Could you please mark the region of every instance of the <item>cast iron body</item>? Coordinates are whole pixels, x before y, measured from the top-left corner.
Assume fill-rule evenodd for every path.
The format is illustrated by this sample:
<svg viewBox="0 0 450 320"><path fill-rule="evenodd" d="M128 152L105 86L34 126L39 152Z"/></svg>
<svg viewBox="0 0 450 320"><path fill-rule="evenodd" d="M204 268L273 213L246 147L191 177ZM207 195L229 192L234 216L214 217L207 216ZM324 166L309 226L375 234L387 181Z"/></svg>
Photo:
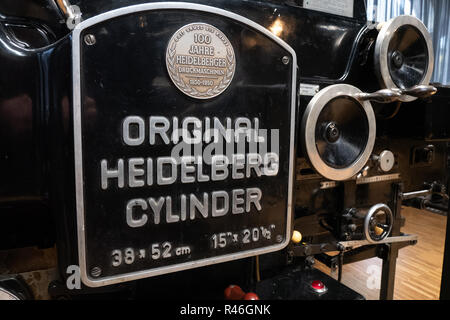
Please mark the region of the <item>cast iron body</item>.
<svg viewBox="0 0 450 320"><path fill-rule="evenodd" d="M66 266L77 264L72 107L71 33L64 24L64 17L52 0L14 1L0 2L0 220L0 250L30 246L57 247L61 279L66 278ZM327 244L329 248L315 254L336 250L332 245L341 239L341 215L348 208L364 209L379 203L386 203L394 210L395 220L393 235L399 235L402 222L400 208L399 193L424 189L424 183L439 182L446 185L447 156L450 127L448 105L449 89L440 86L438 95L430 99L404 104L395 118L388 119L395 109L395 105L373 105L378 117L377 124L378 130L374 155L389 149L395 154L397 160L393 173L401 173L401 180L356 186L354 182L344 183L333 189L319 190L320 182L324 180L311 169L299 145L297 149L297 178L294 197L295 207L294 228L301 231L307 244ZM323 88L331 84L349 83L368 93L380 89L373 67L373 48L377 33L372 23L366 21L364 1L355 1L355 19L303 9L301 1L278 1L200 0L191 2L215 6L244 16L269 29L276 20L282 21L284 27L280 35L297 53L299 67L297 89L301 83L316 84ZM165 297L176 291L187 297L221 297L223 288L234 282L250 290L254 288L254 258L163 276L128 284L147 297ZM262 257L260 265L263 279L270 279L292 263L304 266L306 259L292 257L298 248L290 245L286 250ZM84 19L119 7L151 1L115 0L71 1L80 8ZM395 271L395 258L399 245L381 246L385 254L370 253L385 258L385 270ZM425 148L433 145L433 157L412 161L416 149ZM298 118L302 116L310 98L298 95ZM391 297L392 274L386 280L385 298ZM118 31L117 41L128 37ZM379 174L373 168L369 176ZM313 255L307 251L299 256ZM77 293L92 293L87 289ZM253 70L256 75L262 70Z"/></svg>

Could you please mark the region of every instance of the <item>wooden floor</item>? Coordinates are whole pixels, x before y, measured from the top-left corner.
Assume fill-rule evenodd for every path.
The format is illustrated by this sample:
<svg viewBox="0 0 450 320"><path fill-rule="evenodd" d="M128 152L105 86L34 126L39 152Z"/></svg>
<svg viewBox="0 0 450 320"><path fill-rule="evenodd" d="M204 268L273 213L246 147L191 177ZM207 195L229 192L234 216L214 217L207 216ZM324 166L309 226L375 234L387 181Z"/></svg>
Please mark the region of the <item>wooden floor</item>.
<svg viewBox="0 0 450 320"><path fill-rule="evenodd" d="M417 234L419 237L418 245L405 248L400 251L397 263L397 268L394 297L395 300L434 300L439 299L440 288L446 227L447 218L439 215L408 208L405 208L402 213L406 219L406 224L402 232L410 234ZM379 300L379 287L381 276L381 260L377 258L347 265L343 267L342 281L344 284L358 292L364 296L369 300ZM329 274L329 269L318 263L317 268ZM337 274L332 276L337 278Z"/></svg>

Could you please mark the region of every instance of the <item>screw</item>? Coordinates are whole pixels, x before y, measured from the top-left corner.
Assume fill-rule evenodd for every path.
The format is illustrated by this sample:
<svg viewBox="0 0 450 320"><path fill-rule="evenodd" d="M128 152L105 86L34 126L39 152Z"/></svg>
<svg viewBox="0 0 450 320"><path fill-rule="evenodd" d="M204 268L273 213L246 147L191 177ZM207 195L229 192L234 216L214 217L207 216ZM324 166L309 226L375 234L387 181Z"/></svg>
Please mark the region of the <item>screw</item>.
<svg viewBox="0 0 450 320"><path fill-rule="evenodd" d="M91 269L91 275L96 278L98 278L102 273L102 269L99 267L95 267Z"/></svg>
<svg viewBox="0 0 450 320"><path fill-rule="evenodd" d="M290 60L291 59L287 56L284 56L282 59L283 64L287 65L288 63L289 65Z"/></svg>
<svg viewBox="0 0 450 320"><path fill-rule="evenodd" d="M85 43L90 46L95 44L96 43L96 39L94 35L90 34L87 34L84 38Z"/></svg>
<svg viewBox="0 0 450 320"><path fill-rule="evenodd" d="M279 235L276 236L276 241L279 243L283 242L283 236Z"/></svg>

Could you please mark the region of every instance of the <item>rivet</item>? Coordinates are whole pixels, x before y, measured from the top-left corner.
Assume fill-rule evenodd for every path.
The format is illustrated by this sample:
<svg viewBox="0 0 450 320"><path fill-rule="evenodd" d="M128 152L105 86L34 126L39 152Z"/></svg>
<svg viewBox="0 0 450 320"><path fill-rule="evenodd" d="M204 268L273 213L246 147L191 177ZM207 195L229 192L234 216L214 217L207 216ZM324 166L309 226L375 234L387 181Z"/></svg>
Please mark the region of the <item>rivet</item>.
<svg viewBox="0 0 450 320"><path fill-rule="evenodd" d="M102 273L102 269L99 267L95 267L91 269L91 275L96 278L100 277Z"/></svg>

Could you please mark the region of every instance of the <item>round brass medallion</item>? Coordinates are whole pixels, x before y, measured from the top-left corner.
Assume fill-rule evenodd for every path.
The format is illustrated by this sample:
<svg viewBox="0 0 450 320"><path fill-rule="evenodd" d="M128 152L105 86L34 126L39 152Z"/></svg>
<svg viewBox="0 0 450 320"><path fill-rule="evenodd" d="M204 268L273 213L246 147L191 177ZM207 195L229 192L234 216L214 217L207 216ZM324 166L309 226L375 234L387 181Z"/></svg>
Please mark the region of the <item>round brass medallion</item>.
<svg viewBox="0 0 450 320"><path fill-rule="evenodd" d="M181 27L171 38L168 45L166 55L166 63L168 72L172 81L182 92L191 97L199 99L209 99L218 96L226 90L232 81L235 71L236 61L233 47L226 36L214 26L204 23L194 23Z"/></svg>

